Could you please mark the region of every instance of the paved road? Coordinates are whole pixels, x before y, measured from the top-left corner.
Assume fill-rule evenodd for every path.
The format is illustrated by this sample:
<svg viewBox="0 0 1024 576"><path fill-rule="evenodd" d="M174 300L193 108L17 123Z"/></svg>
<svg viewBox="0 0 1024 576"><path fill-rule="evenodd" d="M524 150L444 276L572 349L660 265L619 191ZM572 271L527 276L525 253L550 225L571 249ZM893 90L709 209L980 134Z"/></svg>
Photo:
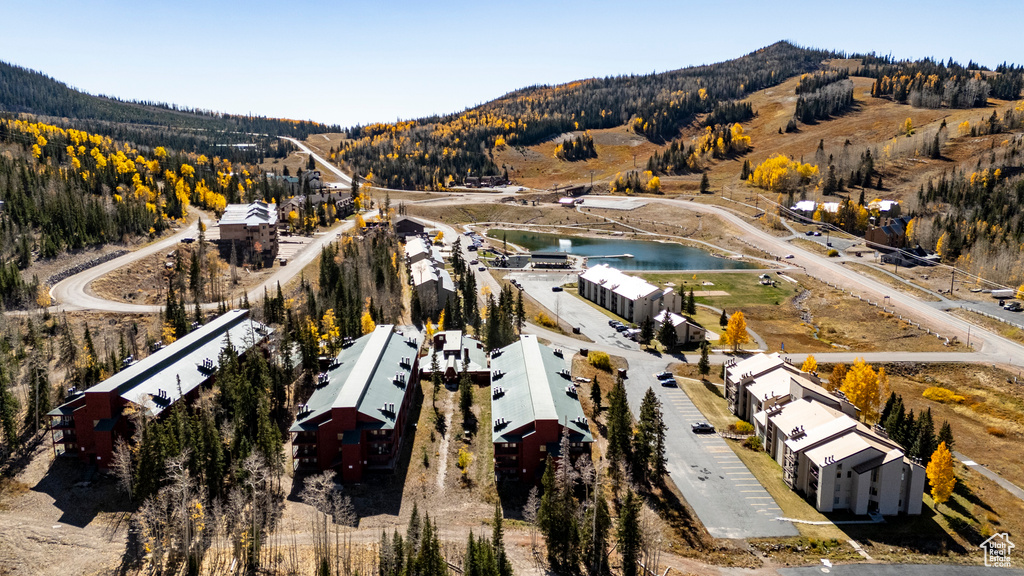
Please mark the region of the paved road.
<svg viewBox="0 0 1024 576"><path fill-rule="evenodd" d="M311 155L317 162L336 176L345 184L351 188L352 178L344 173L333 164L320 156L302 142L296 139L282 136L281 138L292 143L302 151Z"/></svg>
<svg viewBox="0 0 1024 576"><path fill-rule="evenodd" d="M978 463L961 453L954 451L953 455L967 466L994 481L1019 499L1024 500L1024 489L1006 479L984 466Z"/></svg>
<svg viewBox="0 0 1024 576"><path fill-rule="evenodd" d="M64 280L52 287L50 293L55 304L50 310L84 310L123 313L160 313L165 308L160 305L141 305L103 299L90 290L90 284L101 276L146 257L165 251L179 244L182 238L197 235L197 225L192 225L181 232L120 257L88 269ZM273 291L279 282L283 285L317 257L324 246L336 239L339 234L352 228L353 221L343 221L324 232L318 233L309 244L290 259L288 265L279 268L260 284L247 293L251 303L263 298L264 290ZM216 309L218 303L209 303L202 306L205 310Z"/></svg>
<svg viewBox="0 0 1024 576"><path fill-rule="evenodd" d="M1024 570L1016 569L1001 569L991 568L980 565L983 560L982 553L979 548L978 555L979 565L973 566L947 565L902 565L880 564L851 564L837 565L826 569L822 566L794 568L784 568L776 571L781 576L820 576L825 573L835 576L1019 576L1024 575Z"/></svg>

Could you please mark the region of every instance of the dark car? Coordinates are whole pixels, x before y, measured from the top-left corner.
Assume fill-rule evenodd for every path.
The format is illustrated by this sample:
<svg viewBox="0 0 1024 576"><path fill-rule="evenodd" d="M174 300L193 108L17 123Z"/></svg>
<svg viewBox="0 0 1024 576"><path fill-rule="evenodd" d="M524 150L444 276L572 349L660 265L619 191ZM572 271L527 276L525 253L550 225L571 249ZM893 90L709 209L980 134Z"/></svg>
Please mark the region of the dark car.
<svg viewBox="0 0 1024 576"><path fill-rule="evenodd" d="M478 271L483 272L487 269L486 268L485 266L480 266L478 269Z"/></svg>
<svg viewBox="0 0 1024 576"><path fill-rule="evenodd" d="M675 379L670 377L671 378L661 379L660 382L661 386L666 387L677 387L678 385Z"/></svg>
<svg viewBox="0 0 1024 576"><path fill-rule="evenodd" d="M628 327L620 323L615 327L618 332L624 332L629 329L628 328Z"/></svg>
<svg viewBox="0 0 1024 576"><path fill-rule="evenodd" d="M804 234L807 236L813 236L814 234L814 232L812 231L808 231Z"/></svg>
<svg viewBox="0 0 1024 576"><path fill-rule="evenodd" d="M691 427L693 432L699 434L710 434L715 432L715 427L705 422L698 422L691 425Z"/></svg>
<svg viewBox="0 0 1024 576"><path fill-rule="evenodd" d="M609 319L608 324L610 327L614 327L618 322L615 320L610 320Z"/></svg>
<svg viewBox="0 0 1024 576"><path fill-rule="evenodd" d="M674 374L672 372L668 371L665 371L658 373L655 375L658 380L663 380L667 379L674 378Z"/></svg>
<svg viewBox="0 0 1024 576"><path fill-rule="evenodd" d="M560 286L552 286L552 292L562 292L563 290L564 289Z"/></svg>

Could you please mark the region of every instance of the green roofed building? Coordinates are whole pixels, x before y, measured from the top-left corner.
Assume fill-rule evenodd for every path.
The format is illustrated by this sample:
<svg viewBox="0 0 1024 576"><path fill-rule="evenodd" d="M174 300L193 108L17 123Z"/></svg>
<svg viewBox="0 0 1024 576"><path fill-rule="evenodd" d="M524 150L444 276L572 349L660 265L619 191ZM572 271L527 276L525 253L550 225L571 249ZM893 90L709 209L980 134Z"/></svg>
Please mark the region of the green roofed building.
<svg viewBox="0 0 1024 576"><path fill-rule="evenodd" d="M365 471L394 471L417 382L419 341L415 338L405 337L396 332L393 325L379 325L374 331L359 338L341 352L317 378L316 388L307 402L299 405L295 423L291 426L293 469L319 471L334 469L343 481L360 481Z"/></svg>
<svg viewBox="0 0 1024 576"><path fill-rule="evenodd" d="M492 423L492 436L495 458L495 474L497 479L516 479L526 482L538 481L547 455L558 458L563 427L569 430L570 457L574 458L588 452L593 439L587 419L584 415L566 360L553 350L540 344L535 335L522 335L520 341L491 353Z"/></svg>

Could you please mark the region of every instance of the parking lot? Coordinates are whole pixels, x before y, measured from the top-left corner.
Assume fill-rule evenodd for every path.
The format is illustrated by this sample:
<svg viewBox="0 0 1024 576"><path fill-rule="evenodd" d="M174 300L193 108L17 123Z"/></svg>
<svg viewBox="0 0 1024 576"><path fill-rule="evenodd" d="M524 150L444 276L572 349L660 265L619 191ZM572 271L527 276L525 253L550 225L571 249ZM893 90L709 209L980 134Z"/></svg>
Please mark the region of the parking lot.
<svg viewBox="0 0 1024 576"><path fill-rule="evenodd" d="M506 277L510 281L514 279L520 283L525 291L542 305L557 315L560 319L581 330L586 335L596 342L608 346L613 346L624 350L639 351L639 345L625 337L608 325L609 317L574 295L563 291L553 292L551 288L576 281L576 273L567 271L556 272L512 272Z"/></svg>

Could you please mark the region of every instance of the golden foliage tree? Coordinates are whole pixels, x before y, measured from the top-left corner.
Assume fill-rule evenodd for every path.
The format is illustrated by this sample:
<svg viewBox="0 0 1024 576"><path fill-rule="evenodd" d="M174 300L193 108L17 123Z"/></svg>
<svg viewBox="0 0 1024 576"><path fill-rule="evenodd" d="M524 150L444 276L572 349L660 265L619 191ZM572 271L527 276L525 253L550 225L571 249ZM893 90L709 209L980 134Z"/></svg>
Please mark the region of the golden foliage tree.
<svg viewBox="0 0 1024 576"><path fill-rule="evenodd" d="M802 184L816 183L819 175L818 166L811 164L807 164L792 160L780 154L775 154L757 166L751 174L749 180L752 185L774 192L786 192L794 190Z"/></svg>
<svg viewBox="0 0 1024 576"><path fill-rule="evenodd" d="M813 355L808 355L801 367L801 371L806 372L817 372L817 364L816 360Z"/></svg>
<svg viewBox="0 0 1024 576"><path fill-rule="evenodd" d="M886 391L881 388L882 384L887 384L887 377L884 382L880 381L879 374L861 358L857 358L846 374L840 389L845 395L848 400L861 410L864 417L876 414L882 398Z"/></svg>
<svg viewBox="0 0 1024 576"><path fill-rule="evenodd" d="M948 449L945 442L941 442L932 456L925 470L931 486L931 494L936 505L946 502L952 494L955 487L956 481L951 453Z"/></svg>
<svg viewBox="0 0 1024 576"><path fill-rule="evenodd" d="M361 318L361 328L364 335L369 333L375 330L376 326L369 309L370 300L369 296L366 300L366 304L364 312Z"/></svg>
<svg viewBox="0 0 1024 576"><path fill-rule="evenodd" d="M744 315L741 311L737 311L730 317L722 340L728 345L733 346L734 351L738 351L739 347L743 344L750 342L750 338L747 329Z"/></svg>
<svg viewBox="0 0 1024 576"><path fill-rule="evenodd" d="M830 391L836 391L842 384L848 371L848 367L843 363L839 363L834 366L829 379L825 387Z"/></svg>

